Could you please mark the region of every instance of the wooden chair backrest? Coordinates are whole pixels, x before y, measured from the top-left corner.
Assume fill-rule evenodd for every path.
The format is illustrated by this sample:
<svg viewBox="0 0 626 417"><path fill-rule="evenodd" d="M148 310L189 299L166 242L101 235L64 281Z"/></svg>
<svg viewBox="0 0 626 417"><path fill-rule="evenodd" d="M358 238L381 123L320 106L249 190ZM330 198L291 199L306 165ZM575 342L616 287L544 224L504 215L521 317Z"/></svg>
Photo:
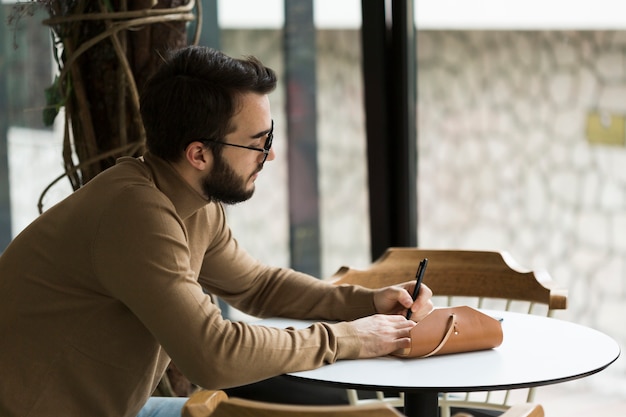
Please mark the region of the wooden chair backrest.
<svg viewBox="0 0 626 417"><path fill-rule="evenodd" d="M346 405L326 406L278 404L235 398L230 398L222 391L214 391L204 390L193 394L185 404L182 411L182 417L314 417L318 416L327 417L403 417L400 413L389 405L381 403L356 406Z"/></svg>
<svg viewBox="0 0 626 417"><path fill-rule="evenodd" d="M413 280L419 263L424 258L428 258L428 265L423 282L437 295L510 299L545 304L551 310L567 308L567 291L557 287L546 272L527 271L518 266L508 253L502 252L408 248L390 248L365 271L342 266L330 279L334 284L356 284L370 288L378 288Z"/></svg>

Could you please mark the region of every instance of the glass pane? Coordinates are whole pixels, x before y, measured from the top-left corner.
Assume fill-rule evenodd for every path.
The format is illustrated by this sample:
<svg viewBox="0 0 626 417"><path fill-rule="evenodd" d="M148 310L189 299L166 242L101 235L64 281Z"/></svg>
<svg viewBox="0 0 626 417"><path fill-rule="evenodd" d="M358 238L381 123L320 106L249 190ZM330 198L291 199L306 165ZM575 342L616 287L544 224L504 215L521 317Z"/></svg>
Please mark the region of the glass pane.
<svg viewBox="0 0 626 417"><path fill-rule="evenodd" d="M328 18L328 4L315 3L317 34L317 149L321 239L322 277L331 276L341 265L364 266L370 263L366 156L362 90L360 33L360 2L350 1L345 4L347 20L340 22ZM256 257L274 265L289 266L289 215L287 181L287 152L283 39L284 14L270 1L266 11L257 11L256 19L241 18L241 24L236 23L236 16L226 16L231 7L240 14L242 10L247 10L247 2L239 1L220 11L222 49L232 56L255 55L279 73L279 87L270 97L273 116L276 123L275 148L277 159L266 165L257 182L257 191L250 201L228 209L229 221L234 232L244 247ZM250 27L251 22L257 22L257 27Z"/></svg>
<svg viewBox="0 0 626 417"><path fill-rule="evenodd" d="M626 333L616 319L625 313L626 260L626 129L626 87L624 22L619 30L610 30L615 13L602 13L608 20L600 22L593 15L602 10L602 1L584 9L590 18L577 26L566 20L556 29L544 26L539 15L537 21L523 20L515 25L534 26L535 30L497 29L485 22L478 30L469 17L462 29L454 21L441 28L430 27L418 31L419 153L419 240L424 247L507 250L518 263L531 270L546 269L560 287L569 288L568 309L556 312L558 317L582 323L607 332L623 345L626 341ZM624 386L624 368L610 367L596 378L597 387ZM558 17L569 19L573 14L558 13Z"/></svg>

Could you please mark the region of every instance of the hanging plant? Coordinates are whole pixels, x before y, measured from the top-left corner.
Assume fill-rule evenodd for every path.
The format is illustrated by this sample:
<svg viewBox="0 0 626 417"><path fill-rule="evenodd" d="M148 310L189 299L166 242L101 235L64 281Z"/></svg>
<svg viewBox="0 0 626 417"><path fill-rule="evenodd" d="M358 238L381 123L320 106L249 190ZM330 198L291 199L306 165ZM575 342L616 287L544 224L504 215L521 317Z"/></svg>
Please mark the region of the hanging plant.
<svg viewBox="0 0 626 417"><path fill-rule="evenodd" d="M144 82L159 65L167 50L187 46L188 42L187 27L190 21L202 22L200 3L193 0L36 0L16 5L14 16L28 13L29 7L44 7L50 17L42 22L51 28L54 58L58 66L58 73L53 83L45 92L47 104L43 115L44 123L51 125L59 114L64 114L63 153L64 172L46 187L38 202L39 211L43 212L43 197L54 184L67 176L74 190L78 189L99 173L114 164L117 158L128 155L137 156L144 152L145 134L139 111L139 92ZM197 44L200 33L200 24L196 23L192 43Z"/></svg>

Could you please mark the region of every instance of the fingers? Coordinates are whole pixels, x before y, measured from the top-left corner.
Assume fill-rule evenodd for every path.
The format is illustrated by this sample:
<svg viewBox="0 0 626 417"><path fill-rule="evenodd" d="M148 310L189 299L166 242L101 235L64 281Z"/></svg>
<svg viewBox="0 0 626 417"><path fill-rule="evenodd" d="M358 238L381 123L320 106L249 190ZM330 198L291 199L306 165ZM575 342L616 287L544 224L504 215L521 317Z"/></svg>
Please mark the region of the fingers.
<svg viewBox="0 0 626 417"><path fill-rule="evenodd" d="M398 297L398 302L403 306L407 308L410 308L414 302L414 301L411 296L412 290L409 293L409 290L405 288L406 289L403 289Z"/></svg>
<svg viewBox="0 0 626 417"><path fill-rule="evenodd" d="M351 322L355 329L361 342L360 358L374 357L386 355L396 350L407 347L407 343L410 343L410 331L415 325L414 321L406 320L402 315L390 315L379 314L362 318Z"/></svg>
<svg viewBox="0 0 626 417"><path fill-rule="evenodd" d="M433 306L431 299L433 294L430 288L422 283L417 299L413 300L410 294L415 286L415 282L407 282L407 283L397 286L383 288L374 293L374 304L377 312L392 315L406 315L408 310L411 309L411 319L415 321L420 320L433 310Z"/></svg>
<svg viewBox="0 0 626 417"><path fill-rule="evenodd" d="M406 338L401 338L396 340L396 348L393 352L397 351L411 348L411 338L409 337L404 337Z"/></svg>
<svg viewBox="0 0 626 417"><path fill-rule="evenodd" d="M420 288L419 294L416 300L411 304L410 308L412 312L411 319L416 321L416 322L421 320L433 310L434 306L431 299L433 294L430 288L423 283Z"/></svg>
<svg viewBox="0 0 626 417"><path fill-rule="evenodd" d="M401 314L406 315L407 309L411 308L414 313L420 310L424 304L428 310L429 301L432 296L432 291L426 286L422 284L417 300L413 300L411 296L415 283L413 282L408 282L402 285L383 288L374 293L374 304L377 312L387 314Z"/></svg>
<svg viewBox="0 0 626 417"><path fill-rule="evenodd" d="M416 323L420 321L426 317L427 315L431 313L434 308L434 306L430 300L429 303L423 307L411 316L411 320L415 320Z"/></svg>

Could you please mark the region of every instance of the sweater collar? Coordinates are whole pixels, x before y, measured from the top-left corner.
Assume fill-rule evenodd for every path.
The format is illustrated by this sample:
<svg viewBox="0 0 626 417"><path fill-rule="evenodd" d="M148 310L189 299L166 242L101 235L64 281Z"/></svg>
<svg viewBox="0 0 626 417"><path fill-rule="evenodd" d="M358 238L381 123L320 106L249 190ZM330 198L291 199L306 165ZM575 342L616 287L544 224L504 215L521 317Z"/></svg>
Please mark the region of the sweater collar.
<svg viewBox="0 0 626 417"><path fill-rule="evenodd" d="M171 164L159 157L148 152L146 152L143 157L144 162L149 168L153 174L156 187L164 193L173 203L179 216L184 220L209 203L210 202L194 189L182 177Z"/></svg>

